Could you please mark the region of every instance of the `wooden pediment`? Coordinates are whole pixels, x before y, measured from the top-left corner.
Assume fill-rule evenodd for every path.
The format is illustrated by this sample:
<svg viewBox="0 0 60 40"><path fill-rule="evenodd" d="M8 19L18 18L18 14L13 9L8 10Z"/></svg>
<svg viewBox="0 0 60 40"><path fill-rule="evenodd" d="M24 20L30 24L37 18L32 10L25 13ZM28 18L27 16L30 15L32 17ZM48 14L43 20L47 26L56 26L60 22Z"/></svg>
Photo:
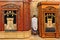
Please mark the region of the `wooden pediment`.
<svg viewBox="0 0 60 40"><path fill-rule="evenodd" d="M42 9L44 10L56 10L56 8L52 6L48 6L45 8Z"/></svg>
<svg viewBox="0 0 60 40"><path fill-rule="evenodd" d="M7 4L0 7L5 8L18 8L21 7L15 4Z"/></svg>

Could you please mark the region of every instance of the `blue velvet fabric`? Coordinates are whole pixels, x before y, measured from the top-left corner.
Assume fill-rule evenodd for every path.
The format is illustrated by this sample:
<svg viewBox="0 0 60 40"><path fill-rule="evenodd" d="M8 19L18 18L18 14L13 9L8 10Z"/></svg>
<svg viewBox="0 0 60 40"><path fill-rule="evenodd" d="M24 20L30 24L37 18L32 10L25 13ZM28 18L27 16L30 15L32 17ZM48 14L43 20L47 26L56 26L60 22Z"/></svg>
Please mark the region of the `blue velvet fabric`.
<svg viewBox="0 0 60 40"><path fill-rule="evenodd" d="M46 30L44 31L49 32L55 32L55 28L46 28Z"/></svg>

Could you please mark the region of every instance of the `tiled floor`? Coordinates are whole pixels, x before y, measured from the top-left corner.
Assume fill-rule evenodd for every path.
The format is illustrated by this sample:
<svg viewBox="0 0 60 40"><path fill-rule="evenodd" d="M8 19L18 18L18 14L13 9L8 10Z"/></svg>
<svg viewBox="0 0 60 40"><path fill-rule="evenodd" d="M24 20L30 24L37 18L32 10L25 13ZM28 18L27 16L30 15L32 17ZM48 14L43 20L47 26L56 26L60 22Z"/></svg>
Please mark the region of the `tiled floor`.
<svg viewBox="0 0 60 40"><path fill-rule="evenodd" d="M26 38L22 39L24 38L20 39L0 39L1 40L60 40L60 37L59 39L57 38L42 38L37 35L34 36L33 34L31 37Z"/></svg>
<svg viewBox="0 0 60 40"><path fill-rule="evenodd" d="M12 32L4 32L6 31L0 32L0 38L26 38L31 36L31 31L30 30L28 31L24 31Z"/></svg>
<svg viewBox="0 0 60 40"><path fill-rule="evenodd" d="M0 32L0 37L1 39L0 40L56 40L60 40L60 38L42 38L37 35L31 35L31 31L22 31L24 32L20 31L22 32ZM6 39L4 39L4 38L5 38Z"/></svg>

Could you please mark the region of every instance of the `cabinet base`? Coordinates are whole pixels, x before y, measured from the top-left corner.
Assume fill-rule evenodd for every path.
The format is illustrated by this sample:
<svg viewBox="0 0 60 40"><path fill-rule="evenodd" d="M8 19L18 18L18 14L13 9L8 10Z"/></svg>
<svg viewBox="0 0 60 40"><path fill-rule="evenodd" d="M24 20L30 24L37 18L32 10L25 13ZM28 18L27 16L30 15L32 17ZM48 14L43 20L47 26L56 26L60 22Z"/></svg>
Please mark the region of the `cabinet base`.
<svg viewBox="0 0 60 40"><path fill-rule="evenodd" d="M0 38L26 38L31 36L31 30L27 31L22 31L10 32L1 31L0 34Z"/></svg>

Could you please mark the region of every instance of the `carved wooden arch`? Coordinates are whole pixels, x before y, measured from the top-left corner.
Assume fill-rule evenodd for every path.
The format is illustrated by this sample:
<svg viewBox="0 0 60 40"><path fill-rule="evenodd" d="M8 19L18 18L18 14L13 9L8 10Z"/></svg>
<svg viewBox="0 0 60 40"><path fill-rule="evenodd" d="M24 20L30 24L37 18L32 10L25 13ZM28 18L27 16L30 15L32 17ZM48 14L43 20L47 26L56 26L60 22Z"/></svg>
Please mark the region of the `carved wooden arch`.
<svg viewBox="0 0 60 40"><path fill-rule="evenodd" d="M0 7L7 9L5 8L17 8L21 7L15 4L6 4Z"/></svg>
<svg viewBox="0 0 60 40"><path fill-rule="evenodd" d="M48 11L52 11L57 10L55 7L51 6L47 6L46 8L43 8L43 10Z"/></svg>

